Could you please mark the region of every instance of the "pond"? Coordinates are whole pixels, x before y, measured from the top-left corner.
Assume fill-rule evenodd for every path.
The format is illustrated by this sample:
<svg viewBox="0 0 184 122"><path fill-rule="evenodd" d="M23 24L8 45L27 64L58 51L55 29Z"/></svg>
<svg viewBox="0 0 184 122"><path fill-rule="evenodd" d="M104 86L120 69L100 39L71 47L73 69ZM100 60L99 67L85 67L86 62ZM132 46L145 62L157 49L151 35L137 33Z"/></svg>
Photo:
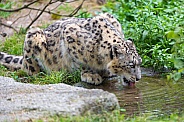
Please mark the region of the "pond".
<svg viewBox="0 0 184 122"><path fill-rule="evenodd" d="M135 87L125 87L121 85L122 84L116 81L118 80L113 80L104 82L103 84L98 86L90 85L85 84L81 86L87 88L93 89L92 88L102 89L109 92L114 93L117 97L119 101L120 106L122 110L122 113L124 113L129 116L150 112L155 114L156 115L164 115L169 114L175 112L180 113L184 112L184 80L179 81L174 83L175 82L170 82L165 80L165 79L153 77L144 77L138 82L137 82Z"/></svg>

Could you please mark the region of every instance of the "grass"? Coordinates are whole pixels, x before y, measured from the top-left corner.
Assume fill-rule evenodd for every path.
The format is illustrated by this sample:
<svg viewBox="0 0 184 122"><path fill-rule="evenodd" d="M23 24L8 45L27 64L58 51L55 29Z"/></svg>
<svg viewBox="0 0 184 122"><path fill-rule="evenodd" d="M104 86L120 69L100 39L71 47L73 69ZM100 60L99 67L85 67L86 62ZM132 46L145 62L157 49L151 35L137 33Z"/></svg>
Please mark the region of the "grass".
<svg viewBox="0 0 184 122"><path fill-rule="evenodd" d="M22 55L23 45L24 40L25 36L25 33L18 33L20 34L15 33L15 34L7 39L5 40L7 41L1 42L0 43L0 51L3 51L9 54L18 55Z"/></svg>
<svg viewBox="0 0 184 122"><path fill-rule="evenodd" d="M122 115L119 111L115 111L112 113L104 113L100 115L93 115L77 116L71 117L73 116L68 117L54 116L43 119L37 120L33 120L36 122L50 121L51 122L183 122L184 118L184 115L172 114L168 116L160 117L156 116L158 115L150 114L145 114L137 116L131 117L126 117L123 113Z"/></svg>
<svg viewBox="0 0 184 122"><path fill-rule="evenodd" d="M41 72L38 74L34 76L28 76L25 72L21 70L15 71L14 72L10 71L6 68L4 66L0 65L0 76L11 77L17 81L19 82L30 83L43 85L46 84L50 84L65 83L71 85L72 85L81 81L80 76L80 71L78 70L74 71L71 73L70 73L66 71L62 70L58 72L54 71L49 74L44 74L46 73Z"/></svg>
<svg viewBox="0 0 184 122"><path fill-rule="evenodd" d="M77 70L71 73L68 72L63 70L64 71L54 72L54 71L49 74L44 74L46 73L41 72L35 76L30 76L22 77L22 74L19 70L18 74L17 71L15 75L16 77L14 79L18 80L17 81L29 83L38 84L44 85L45 84L50 84L65 83L70 85L74 85L72 84L80 82L80 72L81 71ZM18 75L20 77L17 77ZM24 74L23 76L25 76Z"/></svg>
<svg viewBox="0 0 184 122"><path fill-rule="evenodd" d="M11 9L12 7L13 2L12 2L8 0L9 1L3 2L0 3L0 8L5 9ZM0 11L0 17L7 18L9 15L10 17L10 12L4 12Z"/></svg>

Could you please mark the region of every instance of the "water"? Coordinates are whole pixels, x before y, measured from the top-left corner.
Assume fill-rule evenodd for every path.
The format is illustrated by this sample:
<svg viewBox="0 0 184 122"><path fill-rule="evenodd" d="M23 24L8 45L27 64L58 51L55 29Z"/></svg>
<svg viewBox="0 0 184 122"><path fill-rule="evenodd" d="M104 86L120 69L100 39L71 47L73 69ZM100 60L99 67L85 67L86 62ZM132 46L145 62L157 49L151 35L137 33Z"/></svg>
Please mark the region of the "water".
<svg viewBox="0 0 184 122"><path fill-rule="evenodd" d="M113 93L117 96L122 112L129 116L133 115L137 115L143 113L151 112L157 115L167 115L174 112L183 113L184 111L184 80L175 83L166 81L167 80L159 78L151 77L143 77L136 85L135 87L124 87L118 82L114 80L111 81L107 81L101 85L97 86L91 85L86 85L88 84L82 85L82 86L86 88L93 88L102 89L109 92ZM126 109L126 111L123 110Z"/></svg>

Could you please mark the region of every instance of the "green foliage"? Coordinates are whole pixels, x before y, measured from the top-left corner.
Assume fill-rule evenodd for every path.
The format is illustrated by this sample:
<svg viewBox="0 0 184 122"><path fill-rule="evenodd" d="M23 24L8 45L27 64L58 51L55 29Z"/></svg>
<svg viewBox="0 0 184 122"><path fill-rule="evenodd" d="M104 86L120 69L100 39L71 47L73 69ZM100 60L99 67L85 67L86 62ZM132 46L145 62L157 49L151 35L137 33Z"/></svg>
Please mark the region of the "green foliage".
<svg viewBox="0 0 184 122"><path fill-rule="evenodd" d="M92 14L88 13L89 12L84 12L84 10L80 10L78 15L75 17L82 18L88 18L92 17Z"/></svg>
<svg viewBox="0 0 184 122"><path fill-rule="evenodd" d="M42 72L37 75L38 76L33 76L32 79L33 82L31 83L38 84L49 84L62 83L71 84L69 85L76 83L80 81L80 73L79 71L75 71L71 73L68 72L63 70L63 71L56 72L52 72L50 75L42 73Z"/></svg>
<svg viewBox="0 0 184 122"><path fill-rule="evenodd" d="M13 2L7 1L4 3L0 3L0 8L7 9L11 9ZM10 12L6 12L0 11L0 17L7 18L10 14Z"/></svg>
<svg viewBox="0 0 184 122"><path fill-rule="evenodd" d="M0 65L0 76L6 76L7 72L6 74L7 70L8 72L7 68L3 67L5 66Z"/></svg>
<svg viewBox="0 0 184 122"><path fill-rule="evenodd" d="M25 37L25 33L18 33L20 34L15 34L12 36L6 39L6 41L2 42L0 42L0 51L5 52L9 54L18 55L22 55L22 49L23 51L22 47L23 49L23 44Z"/></svg>
<svg viewBox="0 0 184 122"><path fill-rule="evenodd" d="M172 79L176 81L179 80L184 73L184 29L182 28L178 28L178 29L174 31L170 31L166 33L166 37L169 39L171 39L175 40L175 42L173 46L171 52L172 50L172 56L170 60L172 63L173 61L174 67L176 70L173 71L173 73L170 73L167 77L169 80Z"/></svg>
<svg viewBox="0 0 184 122"><path fill-rule="evenodd" d="M66 71L62 70L58 72L54 71L49 74L44 74L46 73L41 72L38 74L34 76L30 76L25 73L25 72L21 70L15 71L14 72L8 71L8 69L1 65L0 66L0 76L11 77L17 81L20 82L28 83L39 84L43 85L46 84L47 84L64 83L72 85L72 84L77 83L81 81L80 76L80 71L78 70L74 71L71 73L70 73Z"/></svg>
<svg viewBox="0 0 184 122"><path fill-rule="evenodd" d="M18 73L17 71L14 76L15 76L17 77L12 77L16 80L22 82L37 84L41 84L41 85L45 84L49 84L62 83L71 84L69 85L76 83L80 81L80 71L77 70L71 73L68 72L63 70L58 72L54 71L49 74L44 74L46 73L41 72L38 74L34 76L27 76L26 74L22 73L21 69ZM23 77L24 76L26 77Z"/></svg>
<svg viewBox="0 0 184 122"><path fill-rule="evenodd" d="M178 1L173 0L169 1L161 0L151 0L153 1L145 0L140 0L136 1L128 0L117 0L117 2L113 2L109 1L102 9L104 12L108 12L112 14L117 18L118 18L122 25L125 35L125 37L130 38L128 37L133 38L139 53L143 59L143 61L142 65L145 67L152 67L159 70L164 68L168 69L169 68L173 68L174 65L172 61L168 60L172 58L172 50L171 52L172 47L175 43L175 40L169 39L165 36L165 33L169 31L175 30L183 26L184 12L184 2L181 0L176 0Z"/></svg>

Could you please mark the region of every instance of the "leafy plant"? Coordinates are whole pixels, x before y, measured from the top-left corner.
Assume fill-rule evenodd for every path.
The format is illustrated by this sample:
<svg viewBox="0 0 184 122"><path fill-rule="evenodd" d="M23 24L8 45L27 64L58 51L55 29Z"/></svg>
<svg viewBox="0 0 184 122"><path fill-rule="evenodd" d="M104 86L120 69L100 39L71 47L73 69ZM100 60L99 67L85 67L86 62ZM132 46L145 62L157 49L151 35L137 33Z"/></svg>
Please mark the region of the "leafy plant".
<svg viewBox="0 0 184 122"><path fill-rule="evenodd" d="M89 13L83 10L80 10L78 15L75 17L82 18L88 18L92 17L92 14Z"/></svg>
<svg viewBox="0 0 184 122"><path fill-rule="evenodd" d="M117 0L117 2L113 2L109 1L102 9L104 12L108 12L114 15L120 22L124 31L125 35L125 37L129 38L130 37L134 39L135 41L136 46L139 53L143 59L143 61L142 65L145 67L153 67L153 68L158 70L163 68L170 69L174 68L174 66L173 62L169 60L172 56L172 52L171 51L172 47L175 42L175 41L170 39L168 40L165 35L166 32L174 30L179 27L183 26L183 19L184 15L182 14L184 11L184 2L180 0L176 1L172 0L171 1L157 0L147 1L149 0L140 0L136 1L128 0Z"/></svg>
<svg viewBox="0 0 184 122"><path fill-rule="evenodd" d="M173 46L171 52L172 50L172 57L170 59L171 62L173 62L175 70L174 70L172 74L171 72L168 76L167 74L167 77L169 80L172 79L176 81L179 80L184 73L184 29L182 28L176 28L178 29L174 31L170 31L166 33L166 37L169 39L171 39L175 40L175 42Z"/></svg>

